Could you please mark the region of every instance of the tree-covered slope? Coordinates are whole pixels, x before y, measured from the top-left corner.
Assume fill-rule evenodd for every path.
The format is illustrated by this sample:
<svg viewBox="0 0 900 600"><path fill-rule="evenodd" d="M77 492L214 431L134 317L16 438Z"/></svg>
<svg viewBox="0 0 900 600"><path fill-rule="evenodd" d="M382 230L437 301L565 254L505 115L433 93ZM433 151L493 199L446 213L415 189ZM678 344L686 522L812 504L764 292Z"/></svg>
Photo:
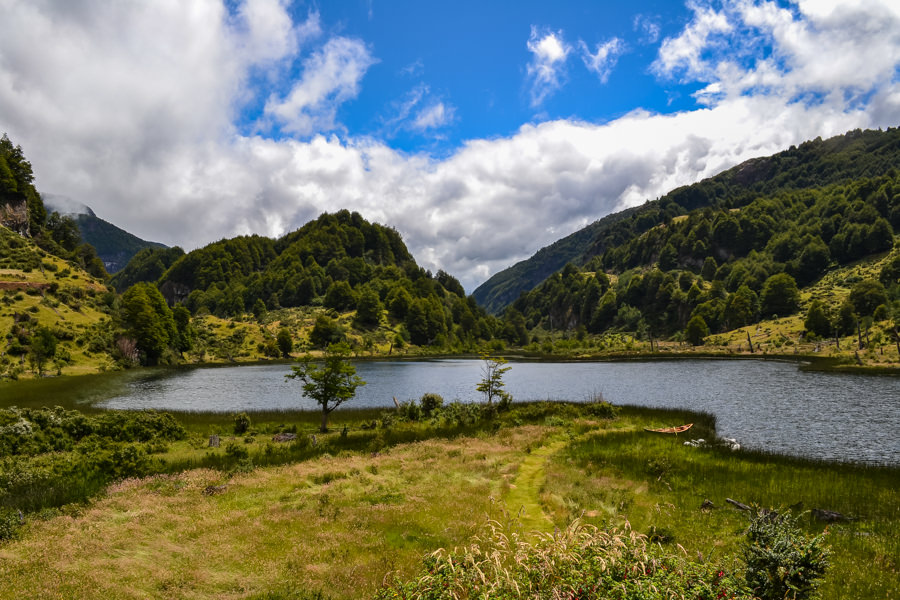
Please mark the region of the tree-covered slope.
<svg viewBox="0 0 900 600"><path fill-rule="evenodd" d="M887 174L814 188L790 189L758 197L737 206L726 198L716 207L709 206L671 217L641 232L593 257L583 269L570 264L528 293L519 297L507 312L507 320L523 320L525 326L556 330L581 329L591 334L625 330L640 337L662 338L676 337L697 344L708 334L728 331L761 321L796 314L802 307L814 313L811 304L801 301L801 290L819 280L825 273L864 260L878 264L866 277L839 282L850 290L834 303L820 302L821 323L807 323L809 337L831 337L849 335L871 321L900 322L900 253L886 254L894 248L894 230L900 228L900 172L890 168Z"/></svg>
<svg viewBox="0 0 900 600"><path fill-rule="evenodd" d="M85 214L80 214L74 217L84 243L90 244L95 248L98 256L103 262L106 269L111 274L119 271L141 250L145 248L166 248L163 244L143 240L132 234L96 216Z"/></svg>
<svg viewBox="0 0 900 600"><path fill-rule="evenodd" d="M676 189L659 199L602 219L538 252L532 257L496 274L473 292L473 297L492 314L499 314L522 293L534 288L550 274L559 270L568 262L581 266L610 248L621 244L672 218L702 207L728 208L744 206L759 196L776 194L782 191L820 187L865 178L876 178L888 173L900 163L900 129L895 128L885 131L854 131L825 140L816 139L769 157L753 159L706 180Z"/></svg>
<svg viewBox="0 0 900 600"><path fill-rule="evenodd" d="M396 230L364 220L360 215L346 210L324 215L277 240L259 236L244 236L221 240L183 255L180 249L144 249L112 281L120 292L139 282L153 282L171 305L182 304L194 315L211 315L222 318L239 318L247 312L258 317L268 311L309 307L332 311L332 315L348 315L353 330L390 332L390 340L422 346L472 348L471 343L492 338L499 324L467 297L457 279L441 271L433 275L416 264ZM336 340L342 333L334 328L325 336ZM318 331L312 345L318 345L324 332Z"/></svg>

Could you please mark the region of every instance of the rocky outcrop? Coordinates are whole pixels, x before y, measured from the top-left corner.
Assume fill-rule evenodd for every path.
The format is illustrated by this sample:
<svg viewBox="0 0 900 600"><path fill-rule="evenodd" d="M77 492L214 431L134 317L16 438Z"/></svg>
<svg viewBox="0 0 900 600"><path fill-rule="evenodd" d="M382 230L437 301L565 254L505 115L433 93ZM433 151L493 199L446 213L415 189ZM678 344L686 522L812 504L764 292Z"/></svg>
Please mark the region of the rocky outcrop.
<svg viewBox="0 0 900 600"><path fill-rule="evenodd" d="M21 235L29 236L29 218L26 198L0 199L0 224Z"/></svg>

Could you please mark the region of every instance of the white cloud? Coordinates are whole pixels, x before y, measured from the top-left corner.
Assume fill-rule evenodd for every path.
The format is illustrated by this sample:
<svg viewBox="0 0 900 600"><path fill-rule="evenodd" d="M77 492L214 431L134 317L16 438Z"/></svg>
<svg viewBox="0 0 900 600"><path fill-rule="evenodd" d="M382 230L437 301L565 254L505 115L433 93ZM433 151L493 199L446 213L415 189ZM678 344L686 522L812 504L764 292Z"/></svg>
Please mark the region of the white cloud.
<svg viewBox="0 0 900 600"><path fill-rule="evenodd" d="M235 233L284 234L323 212L347 208L398 229L421 265L456 274L470 292L484 278L613 210L640 203L754 156L766 155L807 139L837 134L856 127L896 126L900 120L900 86L895 80L900 57L900 17L892 4L862 2L812 13L802 3L785 12L767 3L731 2L722 17L698 11L684 33L693 32L694 43L666 44L672 75L708 86L709 104L703 108L664 116L638 110L602 125L566 119L525 126L505 138L471 140L446 159L399 152L374 139L312 133L307 141L241 135L233 124L246 94L249 71L295 62L305 47L310 67L329 64L328 43L336 38L331 56L350 57L355 64L343 78L302 74L298 83L310 82L294 105L303 117L326 132L335 124L334 106L355 93L370 53L356 41L315 33L316 15L287 27L282 2L259 5L274 12L251 25L241 9L230 15L219 0L160 0L150 3L0 2L0 129L21 145L34 167L38 187L90 205L98 215L145 238L193 248ZM732 61L718 46L741 31L770 40L773 52L758 60ZM406 122L439 123L438 102L452 115L449 103L424 92L409 97ZM534 53L560 69L568 52L559 33L551 34L558 47L536 32ZM734 30L709 25L727 21ZM816 101L797 101L809 92ZM862 57L853 69L852 56Z"/></svg>
<svg viewBox="0 0 900 600"><path fill-rule="evenodd" d="M595 53L592 53L586 43L579 39L579 47L583 61L586 67L600 78L601 82L606 83L611 72L616 63L619 56L624 51L625 47L621 39L614 37L606 42L597 45Z"/></svg>
<svg viewBox="0 0 900 600"><path fill-rule="evenodd" d="M564 67L570 48L563 40L561 31L540 30L532 25L530 37L526 46L533 56L527 67L528 76L531 82L531 105L535 107L540 105L550 95L561 87Z"/></svg>
<svg viewBox="0 0 900 600"><path fill-rule="evenodd" d="M708 6L703 6L695 2L691 2L687 5L694 11L694 19L678 36L665 39L662 44L654 68L656 72L665 75L673 75L677 72L683 72L686 80L706 76L710 68L703 57L703 52L707 50L717 35L732 31L733 27L724 12L719 12Z"/></svg>
<svg viewBox="0 0 900 600"><path fill-rule="evenodd" d="M392 103L391 108L391 116L384 121L383 131L386 136L391 137L401 130L412 131L420 133L444 127L452 123L455 117L455 107L449 103L442 100L432 92L429 86L421 83L410 90L399 100Z"/></svg>
<svg viewBox="0 0 900 600"><path fill-rule="evenodd" d="M661 76L708 83L697 95L703 102L712 103L743 94L766 94L780 96L785 99L810 98L842 105L850 99L863 99L879 86L891 85L900 62L900 6L896 2L869 0L853 3L802 0L788 9L770 1L733 0L724 3L720 9L690 4L695 16L681 34L663 41L653 69Z"/></svg>
<svg viewBox="0 0 900 600"><path fill-rule="evenodd" d="M370 66L377 62L362 41L343 37L332 37L324 46L304 61L302 75L285 98L280 99L273 95L266 103L264 113L279 122L284 130L305 136L324 130L336 129L335 115L340 104L358 95L360 81Z"/></svg>
<svg viewBox="0 0 900 600"><path fill-rule="evenodd" d="M440 128L452 122L454 111L453 107L441 102L434 102L418 112L415 119L412 124L413 128L421 131Z"/></svg>
<svg viewBox="0 0 900 600"><path fill-rule="evenodd" d="M655 44L659 38L661 30L657 20L646 15L638 14L633 18L633 29L641 33L640 42L647 44Z"/></svg>

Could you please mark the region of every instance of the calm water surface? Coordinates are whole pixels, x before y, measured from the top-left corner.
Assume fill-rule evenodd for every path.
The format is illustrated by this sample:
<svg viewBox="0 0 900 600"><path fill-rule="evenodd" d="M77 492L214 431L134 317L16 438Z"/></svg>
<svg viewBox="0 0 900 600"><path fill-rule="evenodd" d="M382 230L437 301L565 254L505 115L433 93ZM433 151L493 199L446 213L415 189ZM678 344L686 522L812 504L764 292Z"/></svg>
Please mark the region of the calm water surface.
<svg viewBox="0 0 900 600"><path fill-rule="evenodd" d="M554 399L584 401L599 393L612 403L700 410L716 414L719 435L737 439L743 446L786 454L871 463L900 464L900 378L803 372L795 364L765 361L675 360L671 361L600 363L515 362L503 379L516 400ZM247 410L316 409L316 404L300 395L300 383L283 377L291 371L287 364L206 368L155 372L130 384L129 394L104 401L101 406L119 409L157 409L230 412ZM414 362L357 362L357 372L366 382L350 405L357 407L392 407L394 395L401 401L435 391L447 400L481 401L474 387L482 377L480 360L452 359Z"/></svg>

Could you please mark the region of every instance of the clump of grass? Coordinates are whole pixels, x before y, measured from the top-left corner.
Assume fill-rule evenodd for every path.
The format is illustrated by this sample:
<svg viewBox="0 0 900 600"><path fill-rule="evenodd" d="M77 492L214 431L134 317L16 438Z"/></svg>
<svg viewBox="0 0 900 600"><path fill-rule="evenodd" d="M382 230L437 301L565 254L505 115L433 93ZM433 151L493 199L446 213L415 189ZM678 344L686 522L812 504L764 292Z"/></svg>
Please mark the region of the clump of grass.
<svg viewBox="0 0 900 600"><path fill-rule="evenodd" d="M487 535L476 537L470 545L450 552L441 549L427 556L419 574L406 582L397 578L375 595L376 600L399 598L418 598L424 600L450 598L639 598L649 600L678 597L749 599L753 597L730 566L691 562L679 551L668 551L657 545L649 544L646 537L631 530L627 524L621 529L603 530L577 521L551 534L538 533L534 542L514 534L508 534L499 522L489 522Z"/></svg>

